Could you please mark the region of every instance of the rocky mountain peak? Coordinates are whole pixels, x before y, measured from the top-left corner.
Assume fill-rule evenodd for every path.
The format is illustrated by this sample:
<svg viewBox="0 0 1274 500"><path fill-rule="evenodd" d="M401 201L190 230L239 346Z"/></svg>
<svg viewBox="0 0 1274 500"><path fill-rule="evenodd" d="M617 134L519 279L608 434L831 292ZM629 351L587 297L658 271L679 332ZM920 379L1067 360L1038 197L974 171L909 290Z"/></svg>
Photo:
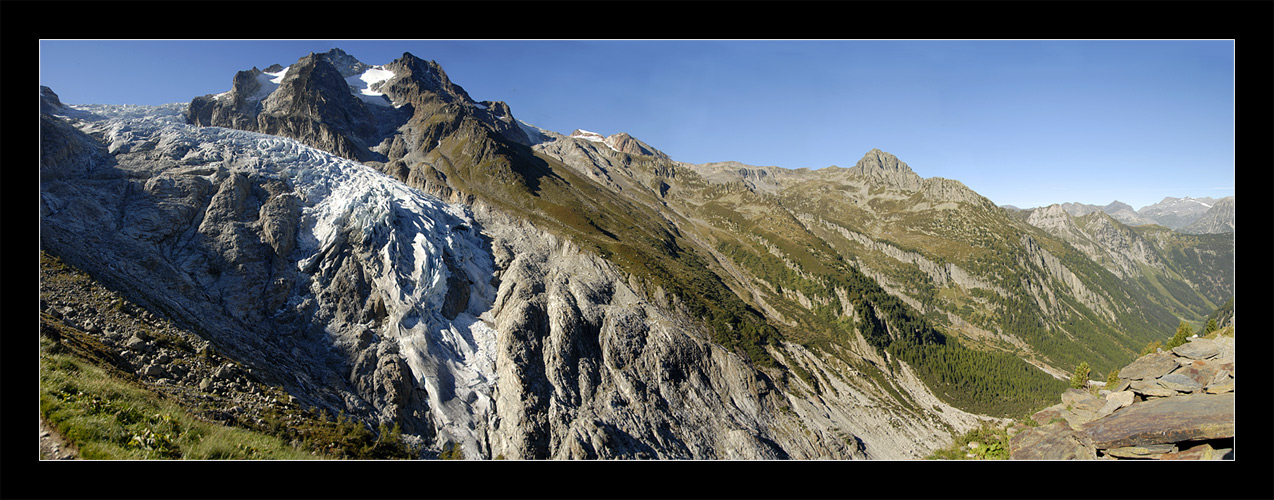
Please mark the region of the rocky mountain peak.
<svg viewBox="0 0 1274 500"><path fill-rule="evenodd" d="M384 66L386 70L394 73L395 78L384 87L395 95L395 100L409 102L423 98L422 91L437 95L445 102L473 103L473 100L462 87L451 82L442 67L434 61L423 59L405 51L403 56Z"/></svg>
<svg viewBox="0 0 1274 500"><path fill-rule="evenodd" d="M913 173L906 163L902 162L895 156L874 147L861 158L854 168L859 168L863 170L879 170L892 173L904 172L909 173Z"/></svg>
<svg viewBox="0 0 1274 500"><path fill-rule="evenodd" d="M314 55L327 61L338 70L342 77L346 77L361 74L371 67L338 48L334 48L327 52Z"/></svg>
<svg viewBox="0 0 1274 500"><path fill-rule="evenodd" d="M599 133L589 131L581 129L575 129L570 135L570 137L588 140L599 141L605 140L605 136Z"/></svg>
<svg viewBox="0 0 1274 500"><path fill-rule="evenodd" d="M634 155L640 155L653 156L668 159L668 155L639 140L624 132L620 132L612 135L605 138L604 142L614 149L618 151Z"/></svg>
<svg viewBox="0 0 1274 500"><path fill-rule="evenodd" d="M1131 206L1118 200L1114 200L1103 208L1103 211L1109 214L1124 210L1135 212L1135 209Z"/></svg>
<svg viewBox="0 0 1274 500"><path fill-rule="evenodd" d="M289 68L279 83L279 87L264 100L263 114L301 115L340 129L354 131L371 123L373 119L361 100L352 94L344 76L324 54L312 54L302 58Z"/></svg>
<svg viewBox="0 0 1274 500"><path fill-rule="evenodd" d="M875 148L865 154L854 166L848 169L851 174L866 177L896 187L912 190L919 189L921 182L921 178L911 170L907 164L901 161L894 155Z"/></svg>
<svg viewBox="0 0 1274 500"><path fill-rule="evenodd" d="M1074 224L1071 218L1071 214L1060 204L1054 204L1049 206L1038 208L1032 211L1027 220L1027 224L1046 230L1053 234L1057 234L1069 236L1073 235L1075 232Z"/></svg>
<svg viewBox="0 0 1274 500"><path fill-rule="evenodd" d="M63 106L57 94L49 87L41 85L40 88L41 113L49 113L61 110Z"/></svg>

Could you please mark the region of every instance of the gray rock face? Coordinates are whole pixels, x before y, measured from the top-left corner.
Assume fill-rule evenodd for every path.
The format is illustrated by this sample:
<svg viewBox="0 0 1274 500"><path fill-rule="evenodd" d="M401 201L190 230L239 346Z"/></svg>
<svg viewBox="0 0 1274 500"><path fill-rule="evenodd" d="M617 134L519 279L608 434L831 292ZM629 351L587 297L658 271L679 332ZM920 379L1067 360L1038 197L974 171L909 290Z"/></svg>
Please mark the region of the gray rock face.
<svg viewBox="0 0 1274 500"><path fill-rule="evenodd" d="M902 162L895 156L877 149L873 149L848 170L853 174L880 181L892 186L913 191L920 188L922 179L910 169L908 165Z"/></svg>
<svg viewBox="0 0 1274 500"><path fill-rule="evenodd" d="M1166 266L1156 253L1152 244L1130 229L1118 223L1131 224L1122 220L1118 222L1105 212L1095 207L1090 211L1067 209L1065 204L1035 209L1028 218L1027 222L1065 240L1096 262L1102 263L1104 267L1119 277L1139 275L1145 265L1155 269L1162 269Z"/></svg>
<svg viewBox="0 0 1274 500"><path fill-rule="evenodd" d="M607 263L547 234L528 233L529 227L489 213L483 224L491 234L501 283L491 314L496 325L499 381L494 397L496 411L490 435L492 455L514 459L579 458L867 458L860 446L851 446L834 434L793 434L795 419L775 410L785 400L773 382L737 357L703 340L686 320L647 303L644 290L636 289Z"/></svg>
<svg viewBox="0 0 1274 500"><path fill-rule="evenodd" d="M223 95L198 97L192 100L185 112L187 123L203 126L217 126L294 138L313 146L352 159L373 159L367 145L378 139L379 120L363 101L352 94L344 78L354 75L351 71L364 71L368 67L337 49L328 53L305 56L289 67L277 84L258 68L238 72L234 77L231 91Z"/></svg>
<svg viewBox="0 0 1274 500"><path fill-rule="evenodd" d="M351 93L342 73L325 57L313 54L302 58L290 67L276 90L263 101L261 113L257 117L256 131L293 138L347 158L356 159L369 157L361 140L370 140L376 131L375 118L365 104Z"/></svg>

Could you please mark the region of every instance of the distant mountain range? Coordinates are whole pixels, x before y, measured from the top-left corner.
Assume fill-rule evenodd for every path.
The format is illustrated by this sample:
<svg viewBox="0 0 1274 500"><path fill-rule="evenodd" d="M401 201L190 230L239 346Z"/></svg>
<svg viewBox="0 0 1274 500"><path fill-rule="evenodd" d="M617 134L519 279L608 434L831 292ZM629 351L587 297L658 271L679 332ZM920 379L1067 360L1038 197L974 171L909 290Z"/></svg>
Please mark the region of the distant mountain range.
<svg viewBox="0 0 1274 500"><path fill-rule="evenodd" d="M1234 196L1215 199L1210 197L1196 198L1187 196L1183 198L1166 197L1158 203L1135 210L1129 205L1116 200L1105 206L1077 203L1060 203L1059 207L1069 214L1077 217L1100 211L1125 224L1132 226L1155 224L1188 234L1213 234L1234 232ZM1029 212L1037 209L1023 209L1010 205L1001 206L1011 211Z"/></svg>

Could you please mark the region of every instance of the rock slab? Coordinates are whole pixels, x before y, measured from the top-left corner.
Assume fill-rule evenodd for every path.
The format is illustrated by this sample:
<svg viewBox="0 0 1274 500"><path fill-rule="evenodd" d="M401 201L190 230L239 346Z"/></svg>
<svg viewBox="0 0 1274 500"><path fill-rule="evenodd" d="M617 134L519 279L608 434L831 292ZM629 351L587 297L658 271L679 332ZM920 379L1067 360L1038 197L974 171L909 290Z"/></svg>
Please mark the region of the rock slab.
<svg viewBox="0 0 1274 500"><path fill-rule="evenodd" d="M1024 430L1013 436L1010 441L1010 454L1014 460L1089 460L1096 459L1095 451L1088 437L1082 433L1076 432L1067 423L1057 422L1052 424Z"/></svg>
<svg viewBox="0 0 1274 500"><path fill-rule="evenodd" d="M1232 438L1234 434L1235 411L1234 402L1234 392L1222 394L1196 394L1158 399L1132 405L1111 416L1084 424L1082 433L1089 437L1097 448L1105 449L1211 439Z"/></svg>

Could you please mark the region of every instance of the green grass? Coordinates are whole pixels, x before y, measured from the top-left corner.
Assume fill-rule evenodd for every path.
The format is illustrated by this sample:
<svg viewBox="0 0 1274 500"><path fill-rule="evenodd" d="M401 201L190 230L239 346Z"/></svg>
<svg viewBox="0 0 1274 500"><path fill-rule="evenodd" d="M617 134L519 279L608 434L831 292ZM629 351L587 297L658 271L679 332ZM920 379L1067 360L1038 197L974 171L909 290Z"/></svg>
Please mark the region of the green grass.
<svg viewBox="0 0 1274 500"><path fill-rule="evenodd" d="M86 360L67 353L54 353L57 342L42 338L40 361L40 412L71 443L78 448L81 457L87 459L133 460L142 459L312 459L317 457L308 452L294 447L272 435L206 422L192 415L179 405Z"/></svg>
<svg viewBox="0 0 1274 500"><path fill-rule="evenodd" d="M934 460L1007 460L1009 456L1009 437L1006 429L987 424L954 437L953 442L948 446L933 452L925 459ZM970 443L976 443L976 446L970 447Z"/></svg>

